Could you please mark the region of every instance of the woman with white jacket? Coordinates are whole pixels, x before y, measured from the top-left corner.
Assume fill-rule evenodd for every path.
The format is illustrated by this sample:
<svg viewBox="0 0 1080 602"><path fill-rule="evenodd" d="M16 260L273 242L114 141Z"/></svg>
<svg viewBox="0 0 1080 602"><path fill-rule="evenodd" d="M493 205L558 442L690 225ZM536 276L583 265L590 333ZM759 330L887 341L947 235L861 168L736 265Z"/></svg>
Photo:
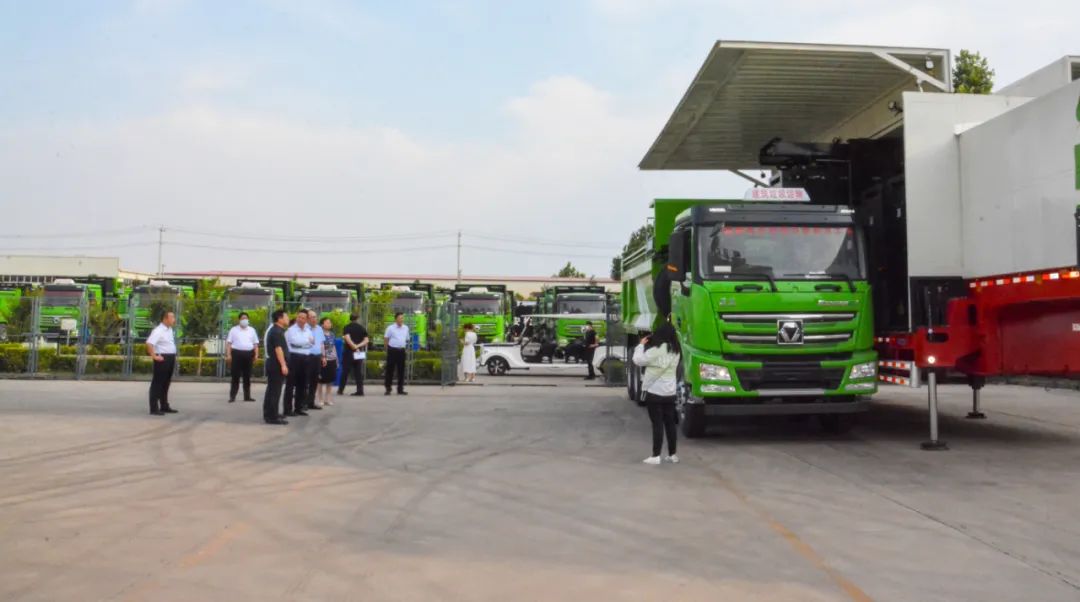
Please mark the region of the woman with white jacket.
<svg viewBox="0 0 1080 602"><path fill-rule="evenodd" d="M677 372L681 351L675 330L670 323L664 323L650 336L644 337L634 351L632 362L637 366L645 368L642 384L645 391L645 401L652 426L653 441L652 455L643 461L647 464L657 465L666 460L677 464L679 460L676 454L676 422L675 407L677 380ZM669 455L665 458L661 458L662 441L666 431Z"/></svg>

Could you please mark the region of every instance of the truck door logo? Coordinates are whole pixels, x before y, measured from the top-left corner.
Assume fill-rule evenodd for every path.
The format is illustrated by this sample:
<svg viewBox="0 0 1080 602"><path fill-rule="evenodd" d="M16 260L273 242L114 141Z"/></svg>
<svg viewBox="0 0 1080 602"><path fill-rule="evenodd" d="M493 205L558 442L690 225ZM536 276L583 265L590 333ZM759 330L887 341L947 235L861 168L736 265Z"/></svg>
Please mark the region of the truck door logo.
<svg viewBox="0 0 1080 602"><path fill-rule="evenodd" d="M800 345L804 343L803 321L799 320L778 320L777 325L777 344L784 345Z"/></svg>

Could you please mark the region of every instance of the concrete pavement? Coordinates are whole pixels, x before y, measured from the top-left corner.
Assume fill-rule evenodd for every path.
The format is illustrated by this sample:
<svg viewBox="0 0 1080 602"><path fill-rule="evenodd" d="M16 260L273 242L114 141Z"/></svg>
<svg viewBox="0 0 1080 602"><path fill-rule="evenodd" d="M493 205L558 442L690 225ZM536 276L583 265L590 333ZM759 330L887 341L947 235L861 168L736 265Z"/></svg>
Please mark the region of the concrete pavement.
<svg viewBox="0 0 1080 602"><path fill-rule="evenodd" d="M0 381L0 599L9 600L912 600L1080 600L1080 533L1074 514L1080 500L1080 402L1076 392L989 386L983 394L989 422L966 422L967 390L944 387L942 433L953 449L939 454L917 449L925 434L925 392L893 389L883 393L862 425L848 437L829 437L811 423L777 419L724 423L704 440L680 441L682 464L653 467L639 463L649 450L647 417L618 390L584 386L580 379L554 378L556 386L509 386L484 378L485 387L414 387L408 397L337 398L338 405L278 428L261 424L259 403L225 404L227 385L176 383L169 398L182 413L164 418L146 415L145 383Z"/></svg>

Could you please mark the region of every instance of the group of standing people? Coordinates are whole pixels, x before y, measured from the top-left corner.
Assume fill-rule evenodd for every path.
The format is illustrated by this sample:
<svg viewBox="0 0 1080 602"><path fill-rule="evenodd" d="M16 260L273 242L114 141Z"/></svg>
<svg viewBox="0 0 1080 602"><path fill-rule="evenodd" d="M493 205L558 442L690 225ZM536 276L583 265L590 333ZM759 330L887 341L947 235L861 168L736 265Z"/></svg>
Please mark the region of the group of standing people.
<svg viewBox="0 0 1080 602"><path fill-rule="evenodd" d="M329 318L319 319L315 311L301 309L291 322L285 310L273 311L271 324L264 336L267 384L263 402L263 419L268 424L288 424L284 417L307 416L309 411L333 405L332 388L340 361L342 370L337 393L343 395L351 372L356 384L355 396L364 396L364 369L370 338L358 315L353 314L343 332L343 357L339 359L333 323ZM677 373L681 352L677 335L671 323L663 323L653 334L642 339L633 352L632 363L644 369L642 388L652 427L652 454L643 461L647 464L679 463L676 453L676 413ZM149 392L149 406L152 416L178 412L168 403L168 394L175 367L177 350L174 337L175 313L169 310L147 338L146 349L153 362L153 374ZM259 354L259 337L250 324L248 314L240 313L237 325L230 330L226 339L226 359L231 368L229 403L235 402L242 380L244 401L256 401L251 395L251 373ZM405 363L410 334L401 313L396 313L394 322L385 331L386 360L385 393L390 396L396 375L398 395L404 395ZM474 381L476 373L475 347L478 337L472 324L465 324L461 368L466 382ZM588 323L584 336L588 357L597 345L595 332ZM665 434L668 454L661 456ZM589 356L589 377L593 379L592 360ZM278 408L284 388L284 400L280 413Z"/></svg>
<svg viewBox="0 0 1080 602"><path fill-rule="evenodd" d="M320 320L316 311L301 308L292 320L284 309L272 312L270 325L265 333L263 347L267 385L263 401L263 419L268 424L288 424L286 417L307 416L309 411L334 405L333 388L340 364L342 369L337 394L343 396L351 374L357 388L351 396L363 396L367 353L371 340L358 314L353 314L343 332L342 357L339 358L333 321L325 317ZM178 412L168 403L168 394L176 363L177 352L173 327L176 321L175 312L168 311L146 340L147 353L153 359L153 374L149 394L150 413L155 416ZM254 402L251 392L251 375L260 353L260 339L246 312L242 312L225 339L225 358L230 367L231 377L228 402L234 403L242 386L244 402ZM405 364L410 332L399 312L385 333L386 357L385 384L388 396L396 375L398 395L405 395Z"/></svg>

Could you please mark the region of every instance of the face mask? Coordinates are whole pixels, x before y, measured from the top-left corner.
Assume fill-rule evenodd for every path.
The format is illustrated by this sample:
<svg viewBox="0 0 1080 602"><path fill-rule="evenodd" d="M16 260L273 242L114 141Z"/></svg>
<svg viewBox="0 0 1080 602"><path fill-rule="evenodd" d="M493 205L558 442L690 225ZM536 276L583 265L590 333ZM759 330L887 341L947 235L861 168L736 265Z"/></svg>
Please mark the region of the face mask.
<svg viewBox="0 0 1080 602"><path fill-rule="evenodd" d="M249 320L247 319L241 319L239 323L240 323L241 326L246 327L249 325Z"/></svg>

